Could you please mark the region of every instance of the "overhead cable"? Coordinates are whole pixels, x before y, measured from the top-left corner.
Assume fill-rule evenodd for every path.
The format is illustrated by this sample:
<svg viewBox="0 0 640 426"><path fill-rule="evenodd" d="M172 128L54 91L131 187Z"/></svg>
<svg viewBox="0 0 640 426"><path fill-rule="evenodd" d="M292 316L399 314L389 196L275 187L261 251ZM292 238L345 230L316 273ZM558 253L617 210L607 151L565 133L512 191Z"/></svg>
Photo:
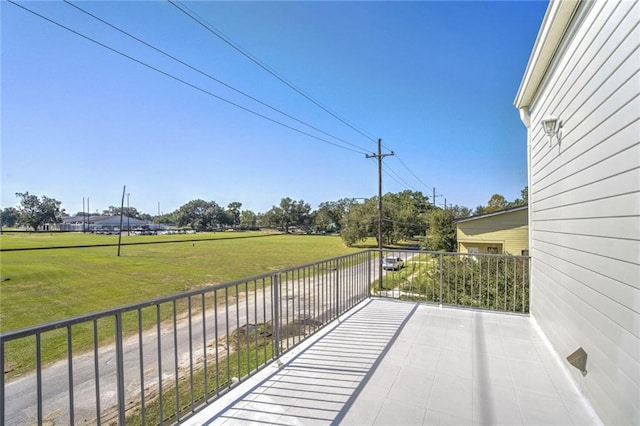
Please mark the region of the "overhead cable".
<svg viewBox="0 0 640 426"><path fill-rule="evenodd" d="M10 3L45 20L70 32L139 64L201 92L213 97L228 104L236 107L266 120L304 135L330 145L359 154L367 153L364 151L357 151L348 147L341 145L317 136L294 127L279 121L224 98L196 85L188 82L165 71L144 62L81 33L18 3L13 0L6 0Z"/></svg>
<svg viewBox="0 0 640 426"><path fill-rule="evenodd" d="M201 18L194 12L185 5L180 2L172 0L166 0L183 13L199 24L214 35L257 65L283 83L308 100L347 126L372 142L376 142L375 139L341 117L336 113L332 111L321 103L270 68L262 62L250 54L210 25Z"/></svg>
<svg viewBox="0 0 640 426"><path fill-rule="evenodd" d="M65 3L110 27L165 56L214 81L264 106L289 118L312 129L353 147L365 151L365 149L358 146L336 136L322 130L262 101L247 93L238 89L199 69L162 50L118 27L97 16L68 0L64 0Z"/></svg>
<svg viewBox="0 0 640 426"><path fill-rule="evenodd" d="M396 172L387 164L384 164L383 167L397 177L407 189L417 192L419 192L407 182ZM387 175L393 178L394 177L388 174ZM399 183L398 180L394 179L395 180Z"/></svg>
<svg viewBox="0 0 640 426"><path fill-rule="evenodd" d="M407 171L421 184L431 192L434 190L434 187L427 184L420 179L409 167L396 152L395 158L396 157ZM385 145L383 145L386 149L391 150L391 148ZM437 196L443 196L442 194L438 194Z"/></svg>
<svg viewBox="0 0 640 426"><path fill-rule="evenodd" d="M400 162L409 172L415 179L427 188L431 190L433 190L433 187L430 186L425 183L413 172L399 156L397 156L397 157Z"/></svg>
<svg viewBox="0 0 640 426"><path fill-rule="evenodd" d="M206 22L191 9L178 0L166 0L190 18L202 26L208 31L250 60L289 87L340 121L371 141L376 142L374 138L359 129L323 105L318 101L306 93L282 76L273 70L261 61L257 59L226 36ZM398 158L402 165L423 185L431 190L434 188L426 184L406 165L402 159ZM407 187L411 187L398 174L393 172Z"/></svg>

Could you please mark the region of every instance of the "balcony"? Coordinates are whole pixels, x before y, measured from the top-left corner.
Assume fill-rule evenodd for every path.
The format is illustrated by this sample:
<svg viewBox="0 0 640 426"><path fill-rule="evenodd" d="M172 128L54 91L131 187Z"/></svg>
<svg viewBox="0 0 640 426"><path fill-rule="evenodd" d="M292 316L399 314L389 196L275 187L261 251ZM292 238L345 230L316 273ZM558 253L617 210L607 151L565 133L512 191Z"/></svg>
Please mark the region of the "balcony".
<svg viewBox="0 0 640 426"><path fill-rule="evenodd" d="M321 334L285 356L282 365L273 365L190 419L187 424L236 424L240 421L273 424L351 424L355 425L394 424L439 424L572 425L598 424L599 420L567 375L559 359L551 351L530 317L461 309L442 308L420 304L370 298L337 320Z"/></svg>
<svg viewBox="0 0 640 426"><path fill-rule="evenodd" d="M10 360L10 347L24 341L33 346L35 372L10 380L2 378L2 423L7 425L28 423L181 424L263 423L287 424L599 424L599 420L565 371L565 362L556 356L528 313L528 258L416 252L393 252L406 261L403 270L383 272L376 252L367 251L258 277L2 335L0 343L3 364ZM67 358L49 366L42 362L42 352L53 344L67 344ZM74 349L73 337L76 333L94 333L93 346ZM102 336L97 330L102 322L112 324L112 336Z"/></svg>

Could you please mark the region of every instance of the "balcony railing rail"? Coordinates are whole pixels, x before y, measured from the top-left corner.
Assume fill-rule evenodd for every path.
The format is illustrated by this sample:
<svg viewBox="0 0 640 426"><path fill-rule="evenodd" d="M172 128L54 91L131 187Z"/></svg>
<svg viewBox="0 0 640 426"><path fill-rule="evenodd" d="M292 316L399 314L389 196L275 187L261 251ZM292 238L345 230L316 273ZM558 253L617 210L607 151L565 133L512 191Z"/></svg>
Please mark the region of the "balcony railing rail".
<svg viewBox="0 0 640 426"><path fill-rule="evenodd" d="M384 256L390 258L400 258L403 262L402 267L383 276L382 281L376 280L373 287L375 295L444 305L522 313L529 313L529 257L491 254L481 254L416 251L385 251Z"/></svg>
<svg viewBox="0 0 640 426"><path fill-rule="evenodd" d="M15 425L28 423L173 424L185 419L291 349L318 330L372 295L452 305L528 313L529 259L525 257L408 251L384 251L382 255L400 257L405 265L397 271L385 271L380 282L378 250L370 250L118 308L0 334L0 363L6 372L0 376L0 425ZM22 365L23 375L6 379L15 365ZM91 342L84 347L79 341Z"/></svg>

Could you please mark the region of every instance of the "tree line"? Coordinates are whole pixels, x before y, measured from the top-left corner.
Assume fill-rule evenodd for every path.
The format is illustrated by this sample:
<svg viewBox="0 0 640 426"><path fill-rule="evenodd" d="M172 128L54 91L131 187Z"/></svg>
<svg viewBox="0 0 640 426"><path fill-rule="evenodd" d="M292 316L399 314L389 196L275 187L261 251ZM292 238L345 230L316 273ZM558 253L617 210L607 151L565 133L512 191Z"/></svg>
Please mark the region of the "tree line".
<svg viewBox="0 0 640 426"><path fill-rule="evenodd" d="M321 203L315 211L303 200L296 200L286 197L267 211L260 213L242 209L242 202L231 202L225 208L214 201L192 200L170 213L154 216L139 211L134 207L110 207L102 212L103 215L114 216L124 215L133 218L199 231L212 231L228 229L253 230L264 228L274 228L286 233L295 232L322 234L330 233L339 234L347 245L351 246L372 237L378 238L378 197L365 199L347 198ZM501 194L494 194L485 206L479 206L474 210L458 205L449 206L445 209L434 205L423 192L407 190L397 193L388 193L382 196L382 245L394 245L404 241L419 241L422 248L429 250L456 251L456 220L524 205L528 202L528 187L521 190L521 198L509 202ZM2 227L20 226L33 230L44 229L45 225L60 223L67 215L60 201L44 196L37 196L26 192L15 194L19 201L19 207L8 207L0 210L0 223Z"/></svg>

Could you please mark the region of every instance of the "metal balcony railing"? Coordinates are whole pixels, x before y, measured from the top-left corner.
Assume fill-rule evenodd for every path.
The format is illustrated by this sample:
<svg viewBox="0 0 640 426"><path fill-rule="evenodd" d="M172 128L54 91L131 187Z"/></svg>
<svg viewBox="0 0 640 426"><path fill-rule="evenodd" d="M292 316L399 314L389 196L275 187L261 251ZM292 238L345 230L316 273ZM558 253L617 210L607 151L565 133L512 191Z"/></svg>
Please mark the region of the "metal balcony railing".
<svg viewBox="0 0 640 426"><path fill-rule="evenodd" d="M54 423L131 424L171 424L180 422L295 346L312 334L371 295L423 301L434 303L521 312L528 312L528 257L406 251L383 252L383 256L396 256L403 260L404 268L379 274L378 250L371 250L123 307L6 333L0 335L0 362L5 372L0 378L0 424L10 425ZM22 371L21 375L12 375L11 370Z"/></svg>
<svg viewBox="0 0 640 426"><path fill-rule="evenodd" d="M400 258L403 262L402 268L390 271L374 283L373 290L375 295L445 305L510 312L529 313L529 257L508 255L405 251L387 251L384 255L390 258Z"/></svg>

